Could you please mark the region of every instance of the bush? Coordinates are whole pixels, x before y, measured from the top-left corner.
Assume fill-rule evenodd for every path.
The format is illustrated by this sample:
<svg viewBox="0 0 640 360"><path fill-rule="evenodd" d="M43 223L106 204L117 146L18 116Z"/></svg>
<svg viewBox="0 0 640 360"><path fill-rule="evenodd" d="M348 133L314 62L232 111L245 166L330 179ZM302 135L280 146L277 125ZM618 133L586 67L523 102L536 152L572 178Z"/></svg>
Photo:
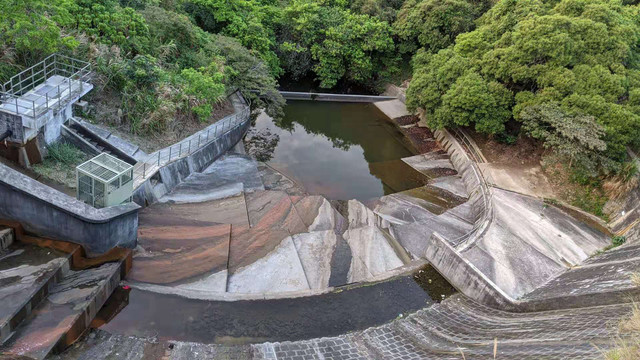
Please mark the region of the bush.
<svg viewBox="0 0 640 360"><path fill-rule="evenodd" d="M615 236L613 237L612 238L612 242L613 246L619 246L625 243L626 241L626 237L624 236Z"/></svg>
<svg viewBox="0 0 640 360"><path fill-rule="evenodd" d="M436 127L472 124L479 131L494 135L502 132L506 121L514 119L525 123L525 130L568 158L572 166L583 168L583 172L593 178L619 171L627 156L625 147L640 143L640 94L634 91L640 84L640 59L637 45L640 34L640 24L637 20L638 10L636 6L626 6L615 0L592 0L530 1L502 0L478 19L476 29L457 36L453 45L432 55L420 51L414 60L414 77L407 92L407 103L412 108L423 108L428 122Z"/></svg>
<svg viewBox="0 0 640 360"><path fill-rule="evenodd" d="M48 151L48 157L56 162L62 163L66 165L76 165L85 158L85 154L81 150L74 146L67 143L57 142L56 143L49 145L47 149Z"/></svg>

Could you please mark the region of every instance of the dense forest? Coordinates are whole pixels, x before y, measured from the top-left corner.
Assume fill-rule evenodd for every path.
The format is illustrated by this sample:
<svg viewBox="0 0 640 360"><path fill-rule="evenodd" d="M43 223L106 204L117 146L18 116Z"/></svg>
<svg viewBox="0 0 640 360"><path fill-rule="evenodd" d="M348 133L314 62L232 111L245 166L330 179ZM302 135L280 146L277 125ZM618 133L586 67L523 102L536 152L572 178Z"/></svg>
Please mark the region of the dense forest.
<svg viewBox="0 0 640 360"><path fill-rule="evenodd" d="M277 91L278 79L314 79L320 88L333 88L347 84L375 92L391 81L404 80L401 69L413 68L407 98L409 108L421 111L430 127L467 126L508 143L520 135L535 138L569 164L582 179L616 176L628 177L636 169L630 165L626 149L640 146L640 16L637 1L611 0L156 0L2 0L0 19L0 81L57 51L93 62L98 91L110 95L133 133L165 132L169 119L188 118L208 122L215 106L231 90L239 88L252 98L253 104L278 117L285 103Z"/></svg>

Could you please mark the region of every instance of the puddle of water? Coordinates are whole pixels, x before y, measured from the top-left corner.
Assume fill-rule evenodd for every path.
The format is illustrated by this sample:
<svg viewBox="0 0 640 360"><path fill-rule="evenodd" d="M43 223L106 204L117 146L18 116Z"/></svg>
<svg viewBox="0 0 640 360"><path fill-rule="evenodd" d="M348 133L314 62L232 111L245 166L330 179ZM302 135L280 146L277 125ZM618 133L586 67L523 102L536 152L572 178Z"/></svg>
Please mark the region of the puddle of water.
<svg viewBox="0 0 640 360"><path fill-rule="evenodd" d="M425 292L435 301L441 301L450 296L456 293L456 289L442 277L443 276L434 269L431 265L427 264L413 274L414 279Z"/></svg>
<svg viewBox="0 0 640 360"><path fill-rule="evenodd" d="M316 337L333 336L382 324L397 318L401 314L408 314L442 299L442 294L451 294L441 282L447 282L436 274L431 274L428 293L409 275L392 279L388 281L350 288L346 287L335 292L316 296L290 299L225 302L195 300L133 289L128 295L128 304L119 315L100 327L104 330L113 333L138 336L155 336L164 340L170 340L233 344L307 339Z"/></svg>
<svg viewBox="0 0 640 360"><path fill-rule="evenodd" d="M289 101L285 109L285 117L277 124L265 114L256 120L253 131L268 131L279 136L279 140L273 151L270 163L280 171L300 182L309 193L323 195L330 199L367 199L407 189L407 186L421 185L424 181L413 181L400 188L392 180L398 179L400 174L394 172L394 167L383 163L414 155L403 136L374 105L307 101Z"/></svg>

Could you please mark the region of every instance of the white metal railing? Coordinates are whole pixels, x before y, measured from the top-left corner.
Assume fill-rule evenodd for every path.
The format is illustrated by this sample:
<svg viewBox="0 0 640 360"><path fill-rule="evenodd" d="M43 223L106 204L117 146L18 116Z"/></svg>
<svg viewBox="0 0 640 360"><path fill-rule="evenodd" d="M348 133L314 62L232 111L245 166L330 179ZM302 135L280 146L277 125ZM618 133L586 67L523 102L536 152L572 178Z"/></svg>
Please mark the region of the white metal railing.
<svg viewBox="0 0 640 360"><path fill-rule="evenodd" d="M23 115L34 118L52 108L58 106L78 93L82 93L85 81L89 79L91 71L90 63L72 58L59 54L52 54L40 62L15 75L2 85L0 93L0 100L3 110L11 111ZM49 90L37 94L33 97L28 98L22 97L54 75L58 75L66 78Z"/></svg>
<svg viewBox="0 0 640 360"><path fill-rule="evenodd" d="M240 111L226 117L202 130L197 132L181 141L166 148L157 151L151 154L143 161L138 162L134 167L134 190L147 179L157 172L158 169L176 160L189 155L200 149L229 132L244 125L250 118L250 105L245 101L246 106Z"/></svg>
<svg viewBox="0 0 640 360"><path fill-rule="evenodd" d="M475 234L488 225L489 218L492 217L493 211L492 200L491 202L492 195L487 180L478 163L482 161L482 156L478 154L475 146L473 146L467 134L459 129L450 129L452 135L460 144L466 153L461 155L468 157L472 176L477 180L478 186L468 195L471 200L475 195L479 194L481 198L482 204L480 211L475 215L473 228L464 234L456 238L450 240L451 244L460 245L460 250L469 246L472 242L466 242Z"/></svg>

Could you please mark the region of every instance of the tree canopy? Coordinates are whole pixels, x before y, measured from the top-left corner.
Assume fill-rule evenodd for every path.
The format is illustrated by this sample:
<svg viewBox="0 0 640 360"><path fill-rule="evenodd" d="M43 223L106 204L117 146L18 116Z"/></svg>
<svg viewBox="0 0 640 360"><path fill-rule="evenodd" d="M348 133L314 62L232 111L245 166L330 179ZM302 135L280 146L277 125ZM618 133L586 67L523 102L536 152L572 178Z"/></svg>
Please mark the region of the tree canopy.
<svg viewBox="0 0 640 360"><path fill-rule="evenodd" d="M571 0L553 1L531 0L502 0L478 19L475 30L458 35L454 44L435 53L422 50L416 55L414 75L408 91L409 107L424 109L427 122L434 127L469 125L486 134L498 134L504 131L506 122L512 120L525 122L525 129L530 135L544 140L546 144L574 158L580 153L590 153L582 162L589 160L590 167L605 173L616 170L618 164L626 159L626 146L639 144L640 128L638 46L640 38L640 25L637 5L624 5L620 0ZM590 135L573 138L569 135L578 128L590 129Z"/></svg>

